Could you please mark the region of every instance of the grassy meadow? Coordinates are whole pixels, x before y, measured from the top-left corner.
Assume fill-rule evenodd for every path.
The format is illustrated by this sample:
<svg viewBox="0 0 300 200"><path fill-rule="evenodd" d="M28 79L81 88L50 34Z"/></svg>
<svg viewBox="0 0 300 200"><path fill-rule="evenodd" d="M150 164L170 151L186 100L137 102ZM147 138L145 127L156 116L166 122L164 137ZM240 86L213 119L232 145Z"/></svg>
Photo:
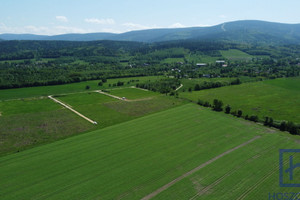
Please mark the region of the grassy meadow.
<svg viewBox="0 0 300 200"><path fill-rule="evenodd" d="M240 109L243 111L243 115L258 115L262 119L266 116L271 117L277 120L286 120L300 123L300 114L299 116L300 108L300 89L299 91L300 80L299 76L294 78L284 78L259 82L240 84L242 85L229 86L206 90L180 93L180 97L186 98L195 101L199 99L212 103L215 98L223 101L225 107L228 103L232 108L232 110L236 110Z"/></svg>
<svg viewBox="0 0 300 200"><path fill-rule="evenodd" d="M261 138L219 159L179 182L153 199L164 199L174 197L174 199L187 199L191 198L200 199L226 199L243 195L243 199L252 199L256 197L267 197L269 191L277 191L277 176L276 167L278 160L278 148L293 148L299 145L295 137L220 113L213 112L193 104L187 104L182 106L102 129L24 151L16 154L0 157L0 175L1 199L121 199L140 199L185 173L207 161L259 135ZM198 191L204 187L208 187L209 191L202 193ZM288 189L280 189L284 191L291 191ZM266 183L263 187L256 187Z"/></svg>
<svg viewBox="0 0 300 200"><path fill-rule="evenodd" d="M93 125L82 119L68 110L63 108L49 99L44 98L42 99L29 99L6 101L0 102L0 110L1 114L0 119L0 155L2 155L18 151L41 144L51 142L84 132L93 128Z"/></svg>

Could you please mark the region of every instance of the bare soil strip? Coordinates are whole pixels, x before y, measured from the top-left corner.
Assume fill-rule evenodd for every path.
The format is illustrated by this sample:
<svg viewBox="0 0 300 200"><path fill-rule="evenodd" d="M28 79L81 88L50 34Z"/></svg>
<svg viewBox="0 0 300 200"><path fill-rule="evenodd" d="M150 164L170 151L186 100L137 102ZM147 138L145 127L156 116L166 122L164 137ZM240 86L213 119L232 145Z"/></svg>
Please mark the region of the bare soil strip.
<svg viewBox="0 0 300 200"><path fill-rule="evenodd" d="M261 137L262 136L257 136L242 144L227 151L221 154L206 162L197 167L190 171L177 178L165 185L153 192L141 199L144 200L148 200L152 198L160 193L164 191L178 182L190 175L201 169L215 161L232 152L250 143L251 143Z"/></svg>
<svg viewBox="0 0 300 200"><path fill-rule="evenodd" d="M97 124L97 122L90 119L80 113L69 106L56 99L51 96L48 96L48 98L49 98L55 102L58 103L66 108L70 110L79 116L83 118L93 124Z"/></svg>
<svg viewBox="0 0 300 200"><path fill-rule="evenodd" d="M177 87L175 91L177 91L184 86L183 85L182 83L178 88Z"/></svg>

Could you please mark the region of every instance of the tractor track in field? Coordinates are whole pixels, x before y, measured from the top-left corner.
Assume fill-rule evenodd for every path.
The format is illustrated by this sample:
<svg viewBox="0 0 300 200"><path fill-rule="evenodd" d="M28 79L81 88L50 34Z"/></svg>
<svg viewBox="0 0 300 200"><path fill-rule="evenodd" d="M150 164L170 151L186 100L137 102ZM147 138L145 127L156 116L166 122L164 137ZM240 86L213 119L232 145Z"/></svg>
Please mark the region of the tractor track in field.
<svg viewBox="0 0 300 200"><path fill-rule="evenodd" d="M204 163L195 168L188 172L173 180L155 191L142 198L142 200L148 200L154 197L160 193L166 190L170 187L172 186L183 179L196 172L208 165L219 159L232 152L247 145L247 144L251 143L256 140L260 138L262 136L257 136L253 138L244 143L237 146L219 155Z"/></svg>
<svg viewBox="0 0 300 200"><path fill-rule="evenodd" d="M249 194L254 190L261 184L275 173L278 172L279 168L279 167L274 168L277 170L273 170L269 173L264 176L257 182L247 190L238 198L236 199L238 200L242 200L246 198L248 194ZM285 162L282 162L285 164L289 162L287 159Z"/></svg>
<svg viewBox="0 0 300 200"><path fill-rule="evenodd" d="M201 195L206 193L211 189L217 185L221 182L227 177L234 173L238 170L244 166L240 165L230 170L222 176L215 181L209 185L205 187L200 191L198 192L192 197L188 200L193 200ZM250 158L245 161L246 163L250 162L254 159L259 158L261 154L269 151L275 147L270 147L272 148L268 148L256 154Z"/></svg>

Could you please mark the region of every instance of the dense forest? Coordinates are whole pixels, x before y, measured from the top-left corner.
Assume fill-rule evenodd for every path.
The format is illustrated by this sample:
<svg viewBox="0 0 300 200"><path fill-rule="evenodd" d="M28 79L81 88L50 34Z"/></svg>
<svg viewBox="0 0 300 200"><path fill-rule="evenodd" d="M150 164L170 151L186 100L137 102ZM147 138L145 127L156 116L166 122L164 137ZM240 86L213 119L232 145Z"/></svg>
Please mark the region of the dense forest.
<svg viewBox="0 0 300 200"><path fill-rule="evenodd" d="M228 77L249 76L253 77L260 76L270 78L295 76L299 76L300 66L300 45L288 45L274 46L226 42L187 40L180 41L175 41L152 43L109 41L76 42L60 41L0 41L0 89L45 85L62 84L96 79L116 77L142 76L149 75L165 75L180 78L211 77ZM206 63L200 67L198 63ZM223 62L215 62L219 60Z"/></svg>

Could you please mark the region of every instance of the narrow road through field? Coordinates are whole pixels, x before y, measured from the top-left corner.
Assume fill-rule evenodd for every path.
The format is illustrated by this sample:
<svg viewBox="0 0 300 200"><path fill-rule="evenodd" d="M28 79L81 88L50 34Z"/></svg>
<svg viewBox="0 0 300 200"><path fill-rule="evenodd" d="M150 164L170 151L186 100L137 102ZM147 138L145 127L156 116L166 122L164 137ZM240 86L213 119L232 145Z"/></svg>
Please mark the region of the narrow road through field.
<svg viewBox="0 0 300 200"><path fill-rule="evenodd" d="M197 167L190 171L177 178L165 185L153 192L141 199L144 200L148 200L159 194L183 179L199 170L215 161L232 152L256 140L262 136L257 136L242 144L227 151L221 154L206 162Z"/></svg>
<svg viewBox="0 0 300 200"><path fill-rule="evenodd" d="M182 83L178 88L177 87L175 91L177 91L184 86L183 85Z"/></svg>
<svg viewBox="0 0 300 200"><path fill-rule="evenodd" d="M77 111L73 109L69 106L56 99L51 96L48 96L48 98L49 98L55 102L60 104L66 108L70 110L79 116L83 118L93 124L97 124L97 122L90 119L83 115Z"/></svg>

